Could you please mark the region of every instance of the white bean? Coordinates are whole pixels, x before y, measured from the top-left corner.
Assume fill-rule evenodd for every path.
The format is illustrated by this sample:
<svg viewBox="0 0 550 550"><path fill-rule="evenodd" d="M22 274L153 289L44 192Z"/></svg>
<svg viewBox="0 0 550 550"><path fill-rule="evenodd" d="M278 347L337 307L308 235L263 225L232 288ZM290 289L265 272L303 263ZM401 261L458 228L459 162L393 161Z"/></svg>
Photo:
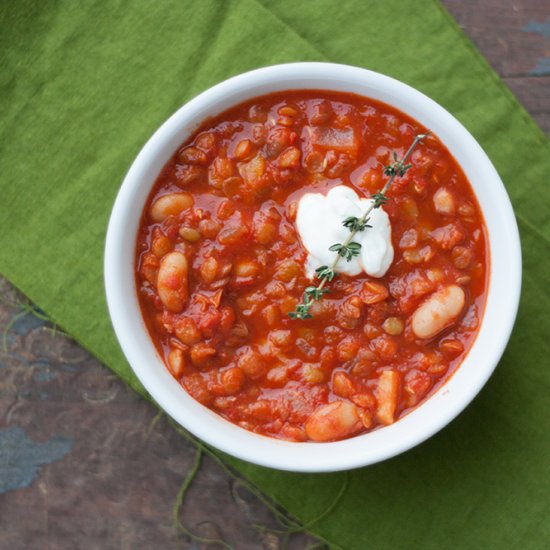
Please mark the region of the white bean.
<svg viewBox="0 0 550 550"><path fill-rule="evenodd" d="M171 193L158 198L152 205L150 211L150 215L153 222L161 222L169 216L176 216L193 205L194 201L192 196L188 193Z"/></svg>
<svg viewBox="0 0 550 550"><path fill-rule="evenodd" d="M169 353L167 359L168 366L170 371L176 378L180 378L182 376L184 368L184 358L183 351L178 348L172 348Z"/></svg>
<svg viewBox="0 0 550 550"><path fill-rule="evenodd" d="M434 206L436 211L441 214L448 215L454 214L455 210L455 201L453 196L451 192L443 187L438 189L435 193L433 197Z"/></svg>
<svg viewBox="0 0 550 550"><path fill-rule="evenodd" d="M465 301L465 294L461 287L454 285L449 285L429 296L417 309L412 316L412 329L416 337L426 339L431 338L454 322L464 307Z"/></svg>
<svg viewBox="0 0 550 550"><path fill-rule="evenodd" d="M325 405L321 406L310 416L305 425L305 429L308 436L311 440L321 442L341 439L350 435L360 430L363 425L357 407L351 403L343 401L336 401Z"/></svg>
<svg viewBox="0 0 550 550"><path fill-rule="evenodd" d="M188 296L188 263L186 258L181 252L171 252L164 257L160 264L157 281L157 288L158 294L165 307L171 312L178 313L182 311L187 300Z"/></svg>
<svg viewBox="0 0 550 550"><path fill-rule="evenodd" d="M385 370L380 376L376 392L377 404L377 417L380 422L386 425L392 424L394 420L395 411L397 407L397 401L399 390L399 382L400 376L398 372L391 370Z"/></svg>

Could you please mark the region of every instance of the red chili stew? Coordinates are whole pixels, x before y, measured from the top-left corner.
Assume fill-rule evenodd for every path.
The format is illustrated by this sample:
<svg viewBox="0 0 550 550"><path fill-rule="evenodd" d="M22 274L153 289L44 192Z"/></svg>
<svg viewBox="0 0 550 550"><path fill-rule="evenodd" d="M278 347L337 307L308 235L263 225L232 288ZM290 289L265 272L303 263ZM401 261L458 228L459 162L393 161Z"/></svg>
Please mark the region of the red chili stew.
<svg viewBox="0 0 550 550"><path fill-rule="evenodd" d="M141 309L152 339L170 371L192 397L232 422L257 433L293 441L328 441L341 439L393 423L423 401L448 378L464 358L474 341L484 308L488 281L488 255L485 225L474 194L460 167L437 137L431 134L411 155L411 168L391 186L384 209L390 217L395 260L383 278L338 275L330 284L330 292L311 307L312 319L294 320L289 317L312 281L305 276L304 263L307 256L294 224L298 201L306 191L325 192L335 185L346 185L367 198L385 183L384 166L393 162L393 151L401 158L415 137L426 130L410 117L383 103L355 95L317 91L291 91L255 98L207 121L175 154L159 175L143 213L137 241L136 276ZM434 320L451 308L456 310L434 330L413 330L414 315ZM459 293L465 303L446 303Z"/></svg>

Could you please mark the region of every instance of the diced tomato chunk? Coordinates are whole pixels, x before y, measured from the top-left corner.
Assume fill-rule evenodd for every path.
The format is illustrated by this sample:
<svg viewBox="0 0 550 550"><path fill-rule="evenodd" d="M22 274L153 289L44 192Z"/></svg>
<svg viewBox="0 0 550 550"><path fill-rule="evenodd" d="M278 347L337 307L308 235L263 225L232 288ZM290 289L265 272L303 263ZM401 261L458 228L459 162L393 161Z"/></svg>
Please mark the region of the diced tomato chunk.
<svg viewBox="0 0 550 550"><path fill-rule="evenodd" d="M313 126L311 129L311 140L314 145L320 148L333 150L343 152L350 152L354 153L359 147L359 142L358 137L354 129L352 128L339 129L325 126Z"/></svg>

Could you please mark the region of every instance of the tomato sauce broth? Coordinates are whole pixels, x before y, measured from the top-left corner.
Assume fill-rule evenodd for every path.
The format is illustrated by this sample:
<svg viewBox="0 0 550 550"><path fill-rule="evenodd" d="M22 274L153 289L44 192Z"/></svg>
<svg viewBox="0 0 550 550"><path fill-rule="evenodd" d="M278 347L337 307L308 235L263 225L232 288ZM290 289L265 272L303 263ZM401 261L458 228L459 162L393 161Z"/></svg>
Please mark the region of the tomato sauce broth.
<svg viewBox="0 0 550 550"><path fill-rule="evenodd" d="M312 90L271 94L245 102L204 123L171 158L158 177L143 212L136 244L136 283L142 313L152 339L171 373L193 398L238 425L261 434L293 441L328 441L345 438L390 424L424 401L454 372L473 344L482 317L488 286L488 241L481 211L463 171L438 138L431 133L413 153L405 176L396 178L388 193L389 202L382 206L390 217L395 258L384 278L338 275L328 286L330 293L311 307L312 319L294 320L288 316L301 301L305 287L316 284L306 277L304 267L307 255L294 225L298 201L305 192L325 192L337 185L348 185L361 196L371 196L388 181L383 168L404 155L416 135L427 131L418 122L386 104L356 95ZM411 327L411 319L420 306L449 286L461 288L466 300L458 316L431 338L419 338Z"/></svg>

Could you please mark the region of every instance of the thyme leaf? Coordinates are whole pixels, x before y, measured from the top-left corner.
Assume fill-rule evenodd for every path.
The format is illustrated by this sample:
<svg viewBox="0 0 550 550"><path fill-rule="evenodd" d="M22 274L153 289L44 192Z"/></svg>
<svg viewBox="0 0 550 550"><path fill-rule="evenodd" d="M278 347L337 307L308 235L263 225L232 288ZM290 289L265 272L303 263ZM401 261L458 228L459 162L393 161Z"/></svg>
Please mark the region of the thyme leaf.
<svg viewBox="0 0 550 550"><path fill-rule="evenodd" d="M363 231L364 229L372 227L372 226L368 224L369 218L363 221L358 218L354 216L351 216L347 218L341 223L351 231Z"/></svg>

